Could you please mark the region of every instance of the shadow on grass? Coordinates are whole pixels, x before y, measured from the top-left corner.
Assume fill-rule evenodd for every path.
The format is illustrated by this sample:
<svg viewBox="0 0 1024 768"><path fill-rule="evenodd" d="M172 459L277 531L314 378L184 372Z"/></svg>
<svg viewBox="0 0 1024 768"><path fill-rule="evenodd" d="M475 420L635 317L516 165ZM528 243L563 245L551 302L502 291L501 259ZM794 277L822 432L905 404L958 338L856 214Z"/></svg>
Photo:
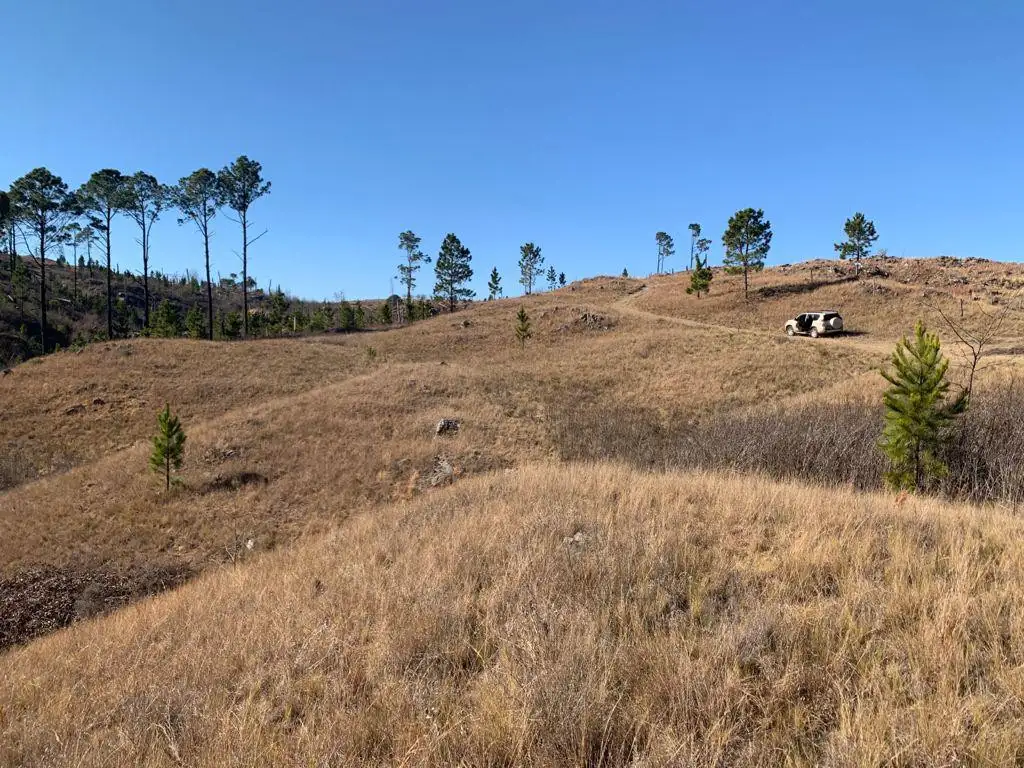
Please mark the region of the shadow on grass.
<svg viewBox="0 0 1024 768"><path fill-rule="evenodd" d="M198 487L197 491L201 493L208 493L227 490L238 490L247 486L265 485L269 483L269 478L261 473L246 471L239 471L226 474L219 474L206 483Z"/></svg>
<svg viewBox="0 0 1024 768"><path fill-rule="evenodd" d="M852 282L856 282L859 278L852 276L831 279L813 280L796 283L773 286L766 286L750 292L753 297L763 299L796 295L812 292L820 288Z"/></svg>

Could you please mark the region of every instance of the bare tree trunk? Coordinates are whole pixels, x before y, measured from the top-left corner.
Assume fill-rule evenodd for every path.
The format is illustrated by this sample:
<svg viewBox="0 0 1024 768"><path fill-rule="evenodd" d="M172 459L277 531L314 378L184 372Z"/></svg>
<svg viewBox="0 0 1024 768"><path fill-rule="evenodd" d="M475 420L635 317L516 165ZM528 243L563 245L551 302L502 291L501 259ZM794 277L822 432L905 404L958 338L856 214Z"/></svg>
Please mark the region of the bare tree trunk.
<svg viewBox="0 0 1024 768"><path fill-rule="evenodd" d="M206 270L208 317L208 339L213 342L214 336L214 322L213 297L210 262L209 239L208 227L204 227L205 266Z"/></svg>
<svg viewBox="0 0 1024 768"><path fill-rule="evenodd" d="M14 266L16 255L16 235L14 227L12 226L9 233L9 243L10 291L13 296L14 290Z"/></svg>
<svg viewBox="0 0 1024 768"><path fill-rule="evenodd" d="M143 264L144 306L144 326L147 330L150 326L150 295L148 279L149 276L148 265L149 256L148 251L148 236L145 221L145 211L143 211L142 238Z"/></svg>
<svg viewBox="0 0 1024 768"><path fill-rule="evenodd" d="M46 244L45 240L46 232L46 226L41 226L39 234L40 272L40 321L41 325L40 332L42 351L44 355L47 350L47 302L46 287L45 254Z"/></svg>
<svg viewBox="0 0 1024 768"><path fill-rule="evenodd" d="M249 331L248 296L247 273L247 247L248 243L247 232L247 213L243 210L240 215L243 234L243 251L242 255L243 267L243 337L248 339Z"/></svg>
<svg viewBox="0 0 1024 768"><path fill-rule="evenodd" d="M107 323L108 339L113 339L112 288L111 253L111 235L110 230L111 216L108 212L106 223L105 241L107 276L106 274L107 299Z"/></svg>

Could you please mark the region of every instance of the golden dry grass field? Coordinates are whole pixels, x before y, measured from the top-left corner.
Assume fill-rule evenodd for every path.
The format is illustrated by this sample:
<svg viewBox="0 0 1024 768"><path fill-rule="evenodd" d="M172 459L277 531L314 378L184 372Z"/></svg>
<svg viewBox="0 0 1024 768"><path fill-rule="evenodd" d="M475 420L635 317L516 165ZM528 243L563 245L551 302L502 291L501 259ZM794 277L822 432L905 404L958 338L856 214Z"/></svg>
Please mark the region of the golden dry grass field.
<svg viewBox="0 0 1024 768"><path fill-rule="evenodd" d="M250 343L130 340L67 351L16 367L0 388L0 684L0 765L1004 765L1024 761L1023 533L1013 509L859 492L840 478L828 487L686 466L679 440L711 423L770 424L774 410L875 402L883 386L877 369L919 316L933 324L956 357L934 307L978 323L1013 299L1022 268L985 262L885 260L870 264L857 282L825 262L768 270L753 279L748 303L737 278L716 274L710 297L687 296L685 275L587 280L555 292L485 303L393 331ZM145 465L156 412L168 401L189 433L181 482L167 494ZM818 340L785 338L781 325L796 311L839 308L854 334ZM1010 313L981 375L982 387L1015 380L1022 318ZM520 304L531 314L534 336L521 350L512 332ZM461 420L456 437L436 437L433 426L444 416Z"/></svg>

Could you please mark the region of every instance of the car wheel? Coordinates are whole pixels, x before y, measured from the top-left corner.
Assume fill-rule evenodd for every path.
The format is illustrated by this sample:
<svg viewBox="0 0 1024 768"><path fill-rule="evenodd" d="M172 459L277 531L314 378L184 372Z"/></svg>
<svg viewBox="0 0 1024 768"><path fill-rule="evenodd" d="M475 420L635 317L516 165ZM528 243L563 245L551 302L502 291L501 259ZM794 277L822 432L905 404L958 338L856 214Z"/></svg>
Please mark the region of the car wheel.
<svg viewBox="0 0 1024 768"><path fill-rule="evenodd" d="M786 334L791 337L795 336L795 331L793 327L789 325L786 329Z"/></svg>
<svg viewBox="0 0 1024 768"><path fill-rule="evenodd" d="M816 328L812 328L810 332L811 339L812 338L817 338L819 337L819 333L817 329Z"/></svg>

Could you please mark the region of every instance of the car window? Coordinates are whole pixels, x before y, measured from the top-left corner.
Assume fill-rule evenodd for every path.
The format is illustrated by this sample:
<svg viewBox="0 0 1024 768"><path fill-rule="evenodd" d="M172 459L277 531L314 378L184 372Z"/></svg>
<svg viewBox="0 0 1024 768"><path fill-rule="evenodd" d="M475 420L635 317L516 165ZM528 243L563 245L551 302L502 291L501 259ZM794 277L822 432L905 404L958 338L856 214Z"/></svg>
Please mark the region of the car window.
<svg viewBox="0 0 1024 768"><path fill-rule="evenodd" d="M824 320L828 321L839 317L839 313L829 313L825 315L824 316Z"/></svg>

